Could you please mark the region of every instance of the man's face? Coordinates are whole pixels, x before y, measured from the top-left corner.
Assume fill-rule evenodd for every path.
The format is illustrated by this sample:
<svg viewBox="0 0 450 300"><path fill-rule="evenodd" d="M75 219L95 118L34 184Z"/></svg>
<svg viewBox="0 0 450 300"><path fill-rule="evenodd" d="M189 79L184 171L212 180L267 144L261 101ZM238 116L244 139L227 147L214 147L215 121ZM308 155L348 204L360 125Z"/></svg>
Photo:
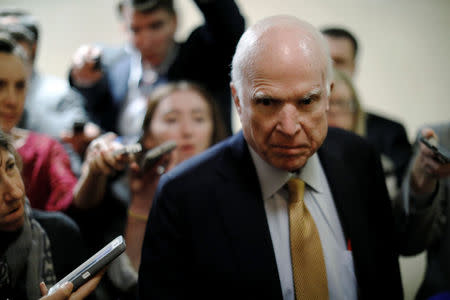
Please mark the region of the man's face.
<svg viewBox="0 0 450 300"><path fill-rule="evenodd" d="M17 231L23 226L24 220L24 204L25 188L17 165L14 156L8 151L2 148L0 151L0 231L9 232Z"/></svg>
<svg viewBox="0 0 450 300"><path fill-rule="evenodd" d="M154 66L160 65L164 60L173 42L177 24L176 17L164 9L158 9L151 12L143 13L129 8L124 12L125 19L128 26L131 41L135 48L139 50L142 56L142 60Z"/></svg>
<svg viewBox="0 0 450 300"><path fill-rule="evenodd" d="M348 38L334 37L324 35L327 41L328 41L330 52L335 68L346 73L351 77L353 76L355 69L355 65L354 50L352 42Z"/></svg>
<svg viewBox="0 0 450 300"><path fill-rule="evenodd" d="M234 83L231 84L234 100L242 125L245 138L255 151L267 162L277 168L289 171L297 170L303 167L309 157L314 154L323 142L327 133L327 119L328 99L325 74L326 74L326 66L317 54L311 53L305 56L291 53L287 48L285 52L279 53L268 50L261 51L253 66L249 68L242 85L242 99L239 99Z"/></svg>

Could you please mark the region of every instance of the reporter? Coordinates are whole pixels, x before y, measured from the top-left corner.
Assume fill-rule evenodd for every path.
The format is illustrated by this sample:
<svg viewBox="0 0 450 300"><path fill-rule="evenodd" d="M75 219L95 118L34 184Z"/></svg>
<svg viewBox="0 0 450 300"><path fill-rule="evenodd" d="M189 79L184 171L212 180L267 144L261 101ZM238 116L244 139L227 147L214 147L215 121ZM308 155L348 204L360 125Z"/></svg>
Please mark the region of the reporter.
<svg viewBox="0 0 450 300"><path fill-rule="evenodd" d="M51 285L55 283L57 278L62 278L85 260L85 251L79 230L75 223L66 216L58 212L46 212L31 209L25 195L25 186L21 176L21 159L6 134L0 131L0 263L0 296L7 299L28 299L33 300L38 299L41 295L38 282L44 281Z"/></svg>
<svg viewBox="0 0 450 300"><path fill-rule="evenodd" d="M450 150L450 122L445 122L422 128L419 132L414 147L414 154L402 186L402 194L394 200L394 210L397 220L397 227L400 233L398 241L400 253L404 255L415 255L427 250L427 260L425 276L416 296L417 300L426 299L437 294L450 291L450 261L448 257L450 249L450 232L449 227L450 209L450 163L443 163L436 160L432 150L428 148L420 141L420 137L437 140L442 147Z"/></svg>
<svg viewBox="0 0 450 300"><path fill-rule="evenodd" d="M26 54L20 46L4 31L0 36L0 90L0 128L11 137L14 146L20 154L23 161L23 179L25 183L26 193L33 208L51 211L67 211L72 204L73 192L77 179L71 170L70 159L63 147L59 142L48 136L28 130L18 128L17 126L22 117L29 77L29 67Z"/></svg>
<svg viewBox="0 0 450 300"><path fill-rule="evenodd" d="M161 158L155 166L144 172L140 168L135 156L126 154L116 155L116 151L125 148L117 140L117 135L108 133L93 141L88 148L87 157L83 167L82 175L76 189L77 206L90 210L90 216L86 218L85 214L78 219L92 245L123 233L127 243L126 253L113 262L107 272L112 287L124 292L135 292L143 236L145 231L146 219L151 207L154 194L161 175L160 170L169 171L178 164L204 151L213 144L225 138L225 130L211 96L200 87L188 82L169 83L156 89L149 98L147 110L143 124L141 142L144 152L169 140L174 140L177 144L176 149ZM94 225L97 232L91 231ZM84 222L88 218L93 221Z"/></svg>

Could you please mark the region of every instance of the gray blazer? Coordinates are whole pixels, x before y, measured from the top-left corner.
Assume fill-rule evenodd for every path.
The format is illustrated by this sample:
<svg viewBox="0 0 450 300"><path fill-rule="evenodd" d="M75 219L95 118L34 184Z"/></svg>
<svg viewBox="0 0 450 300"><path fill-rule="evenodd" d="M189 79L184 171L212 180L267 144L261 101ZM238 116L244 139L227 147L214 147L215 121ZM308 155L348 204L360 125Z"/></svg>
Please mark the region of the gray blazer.
<svg viewBox="0 0 450 300"><path fill-rule="evenodd" d="M418 153L419 145L420 129L414 147L414 155L402 186L402 197L394 198L394 206L397 216L398 228L400 231L399 245L401 254L408 255L414 255L427 250L427 266L424 280L415 299L425 299L432 295L446 291L450 291L450 222L448 222L450 215L450 206L448 205L450 198L450 176L439 181L438 188L432 199L428 199L427 203L420 203L418 199L415 199L411 196L409 183L411 172L412 163ZM450 122L446 122L430 126L425 126L432 128L438 136L440 145L450 150Z"/></svg>

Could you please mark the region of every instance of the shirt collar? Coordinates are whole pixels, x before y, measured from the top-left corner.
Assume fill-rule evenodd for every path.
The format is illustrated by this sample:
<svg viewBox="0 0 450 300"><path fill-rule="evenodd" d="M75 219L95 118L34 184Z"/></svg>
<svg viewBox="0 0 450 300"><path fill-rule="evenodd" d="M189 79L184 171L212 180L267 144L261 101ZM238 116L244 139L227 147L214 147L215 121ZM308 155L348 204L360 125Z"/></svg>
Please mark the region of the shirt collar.
<svg viewBox="0 0 450 300"><path fill-rule="evenodd" d="M166 75L170 67L173 63L178 54L179 48L179 43L174 42L168 50L168 52L163 62L157 67L154 67L151 69L160 75ZM143 70L141 55L139 51L131 45L127 45L126 50L131 56L131 64L133 69L138 69L140 74L142 74Z"/></svg>
<svg viewBox="0 0 450 300"><path fill-rule="evenodd" d="M276 168L271 165L261 158L253 149L250 145L248 145L252 159L254 163L261 188L263 199L267 199L280 190L287 182L290 178L296 177L301 179L311 188L315 191L321 193L322 189L320 175L321 164L317 153L314 153L307 161L303 168L297 172L290 172Z"/></svg>

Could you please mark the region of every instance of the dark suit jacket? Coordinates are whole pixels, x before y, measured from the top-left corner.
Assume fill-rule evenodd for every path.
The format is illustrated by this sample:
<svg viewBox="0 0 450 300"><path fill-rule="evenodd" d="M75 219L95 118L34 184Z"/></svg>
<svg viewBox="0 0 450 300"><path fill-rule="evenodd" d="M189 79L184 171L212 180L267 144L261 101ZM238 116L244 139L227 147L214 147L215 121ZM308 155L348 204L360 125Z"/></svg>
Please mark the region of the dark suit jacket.
<svg viewBox="0 0 450 300"><path fill-rule="evenodd" d="M234 0L216 0L212 1L195 1L204 16L205 24L199 27L192 32L186 41L180 43L177 56L166 74L169 81L187 80L192 81L204 86L215 98L222 113L227 128L231 134L231 96L229 88L229 76L231 61L237 43L245 28L245 22ZM128 90L128 80L130 73L130 55L121 47L120 49L105 49L104 57L102 53L102 68L105 74L102 80L92 87L86 88L75 86L83 95L86 99L86 108L89 113L90 118L106 131L117 131L117 119L119 111L126 98Z"/></svg>
<svg viewBox="0 0 450 300"><path fill-rule="evenodd" d="M179 166L164 176L161 180L147 226L143 247L139 279L140 299L186 299L194 297L198 299L282 299L281 289L274 252L257 175L243 135L239 133L201 155ZM393 219L379 159L372 148L362 139L338 129L329 129L328 137L318 153L326 174L346 238L351 240L356 275L360 299L402 299L402 290L397 256L394 250L392 228Z"/></svg>
<svg viewBox="0 0 450 300"><path fill-rule="evenodd" d="M366 137L379 153L383 154L390 158L394 164L395 170L395 175L397 179L397 186L400 187L410 159L412 154L412 148L405 129L403 125L397 122L377 115L372 113L367 113L367 119L366 123L367 129L367 135Z"/></svg>

